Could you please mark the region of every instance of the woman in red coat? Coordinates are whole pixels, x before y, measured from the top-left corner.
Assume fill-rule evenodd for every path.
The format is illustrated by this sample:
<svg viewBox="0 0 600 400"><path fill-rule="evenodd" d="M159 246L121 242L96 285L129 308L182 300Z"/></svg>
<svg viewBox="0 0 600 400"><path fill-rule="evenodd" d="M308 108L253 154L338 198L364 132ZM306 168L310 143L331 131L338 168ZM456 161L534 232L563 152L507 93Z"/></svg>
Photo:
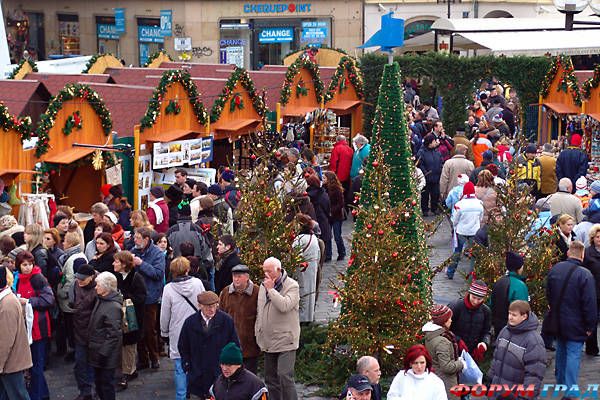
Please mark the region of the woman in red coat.
<svg viewBox="0 0 600 400"><path fill-rule="evenodd" d="M32 330L32 337L33 341L30 347L33 365L31 369L31 384L28 390L31 400L40 400L49 398L49 392L44 374L44 370L48 341L51 336L51 328L49 310L54 304L54 296L51 289L38 266L34 266L34 257L29 251L23 251L16 256L15 266L20 272L17 287L17 293L21 298L23 304L30 303L33 309L34 315Z"/></svg>

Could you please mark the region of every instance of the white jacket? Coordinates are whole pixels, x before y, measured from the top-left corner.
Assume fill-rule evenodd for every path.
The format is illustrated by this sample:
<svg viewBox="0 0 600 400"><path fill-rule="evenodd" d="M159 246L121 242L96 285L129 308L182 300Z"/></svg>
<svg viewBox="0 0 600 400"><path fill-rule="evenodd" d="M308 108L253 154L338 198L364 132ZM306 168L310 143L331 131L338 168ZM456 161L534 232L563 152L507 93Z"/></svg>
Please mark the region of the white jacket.
<svg viewBox="0 0 600 400"><path fill-rule="evenodd" d="M387 396L387 400L447 400L447 395L443 381L435 374L427 371L420 375L416 375L415 375L411 368L409 371L400 370L393 380Z"/></svg>
<svg viewBox="0 0 600 400"><path fill-rule="evenodd" d="M464 198L456 203L454 207L454 211L451 219L456 233L465 236L474 236L479 229L484 215L484 209L482 201L478 199L474 196Z"/></svg>

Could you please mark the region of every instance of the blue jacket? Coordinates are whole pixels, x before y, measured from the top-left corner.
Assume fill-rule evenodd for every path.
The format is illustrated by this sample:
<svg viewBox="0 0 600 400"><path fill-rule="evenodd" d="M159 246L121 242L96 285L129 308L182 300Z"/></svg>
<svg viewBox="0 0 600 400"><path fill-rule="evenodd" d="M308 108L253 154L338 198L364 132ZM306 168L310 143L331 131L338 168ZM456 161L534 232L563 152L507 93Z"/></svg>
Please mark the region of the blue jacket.
<svg viewBox="0 0 600 400"><path fill-rule="evenodd" d="M350 177L354 178L359 175L359 172L362 167L364 160L369 157L370 151L370 144L366 143L361 149L354 152L351 166Z"/></svg>
<svg viewBox="0 0 600 400"><path fill-rule="evenodd" d="M142 259L142 264L137 268L139 273L143 276L147 291L145 305L156 304L162 296L162 292L164 284L165 274L165 257L162 251L157 246L150 242L149 246L144 249L132 248L132 253Z"/></svg>
<svg viewBox="0 0 600 400"><path fill-rule="evenodd" d="M178 348L184 370L188 372L188 381L191 393L202 398L209 398L209 389L220 374L219 357L224 346L231 342L241 345L235 329L233 319L223 311L219 310L209 322L208 330L204 328L205 324L201 312L196 312L186 319L181 330L178 343Z"/></svg>
<svg viewBox="0 0 600 400"><path fill-rule="evenodd" d="M443 163L442 156L440 152L436 149L430 149L422 146L417 155L418 165L425 177L427 183L439 183L441 175Z"/></svg>
<svg viewBox="0 0 600 400"><path fill-rule="evenodd" d="M593 331L597 324L597 307L595 283L594 279L590 271L584 268L582 262L573 258L569 258L565 261L559 262L552 267L547 276L546 295L550 304L557 301L563 284L572 265L576 265L576 269L571 276L567 284L564 296L560 305L560 312L559 316L560 326L560 337L566 340L571 341L584 342L587 338L586 331Z"/></svg>
<svg viewBox="0 0 600 400"><path fill-rule="evenodd" d="M557 159L556 166L556 175L558 180L564 177L570 178L574 186L577 179L582 176L586 175L588 168L588 164L589 160L587 155L584 152L577 148L567 148L560 153Z"/></svg>

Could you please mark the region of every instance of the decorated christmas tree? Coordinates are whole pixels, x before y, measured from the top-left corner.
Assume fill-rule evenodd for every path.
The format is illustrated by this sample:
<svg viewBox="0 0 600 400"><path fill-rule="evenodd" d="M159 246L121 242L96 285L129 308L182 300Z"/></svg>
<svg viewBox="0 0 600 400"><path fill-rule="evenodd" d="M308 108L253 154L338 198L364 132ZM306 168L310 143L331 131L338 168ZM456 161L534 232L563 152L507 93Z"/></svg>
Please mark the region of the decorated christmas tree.
<svg viewBox="0 0 600 400"><path fill-rule="evenodd" d="M238 171L236 180L242 194L240 202L236 211L236 219L240 226L236 234L236 243L240 250L240 258L251 270L251 275L255 282L260 282L263 276L262 267L263 261L269 257L277 257L289 275L294 276L298 268L303 266L303 260L300 250L292 246L297 230L293 212L294 206L294 198L287 195L283 186L277 188L276 180L292 183L293 179L288 172L282 171L277 167L279 154L277 149L284 144L277 132L256 132L251 137L251 157L254 165L252 169Z"/></svg>

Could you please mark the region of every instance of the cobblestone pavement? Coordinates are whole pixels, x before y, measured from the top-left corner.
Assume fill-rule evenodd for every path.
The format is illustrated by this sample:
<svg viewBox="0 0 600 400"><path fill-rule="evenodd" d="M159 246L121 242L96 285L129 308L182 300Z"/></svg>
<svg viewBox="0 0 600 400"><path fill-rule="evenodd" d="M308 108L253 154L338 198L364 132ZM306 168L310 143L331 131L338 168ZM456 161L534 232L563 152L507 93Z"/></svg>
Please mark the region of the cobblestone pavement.
<svg viewBox="0 0 600 400"><path fill-rule="evenodd" d="M117 394L117 398L122 400L147 399L165 399L173 397L173 367L171 361L163 357L160 370L150 372L149 370L141 371L138 379L131 382L129 388L125 391ZM328 292L333 284L338 284L338 274L345 272L347 260L336 262L337 253L334 245L334 261L324 265L315 314L316 321L323 324L339 316L339 308L333 306L332 297ZM78 395L72 369L74 364L67 364L60 360L52 358L50 368L46 371L46 375L50 389L52 399L73 399ZM446 304L459 297L466 288L465 282L457 273L454 280L448 280L441 271L433 278L433 295L435 303L442 303ZM434 235L428 239L430 250L430 264L432 268L436 267L448 258L452 251L450 245L450 228L447 221L443 220ZM598 383L599 379L598 371L600 366L600 357L591 357L583 354L580 376L580 387L584 390L590 383ZM298 384L299 400L327 400L322 398L311 396L318 388L314 387L308 387ZM554 353L548 352L548 363L544 383L555 383L554 374ZM353 225L348 220L343 227L343 234L347 247L347 254L350 254L349 247L351 240ZM459 266L458 271L466 267L466 261Z"/></svg>

